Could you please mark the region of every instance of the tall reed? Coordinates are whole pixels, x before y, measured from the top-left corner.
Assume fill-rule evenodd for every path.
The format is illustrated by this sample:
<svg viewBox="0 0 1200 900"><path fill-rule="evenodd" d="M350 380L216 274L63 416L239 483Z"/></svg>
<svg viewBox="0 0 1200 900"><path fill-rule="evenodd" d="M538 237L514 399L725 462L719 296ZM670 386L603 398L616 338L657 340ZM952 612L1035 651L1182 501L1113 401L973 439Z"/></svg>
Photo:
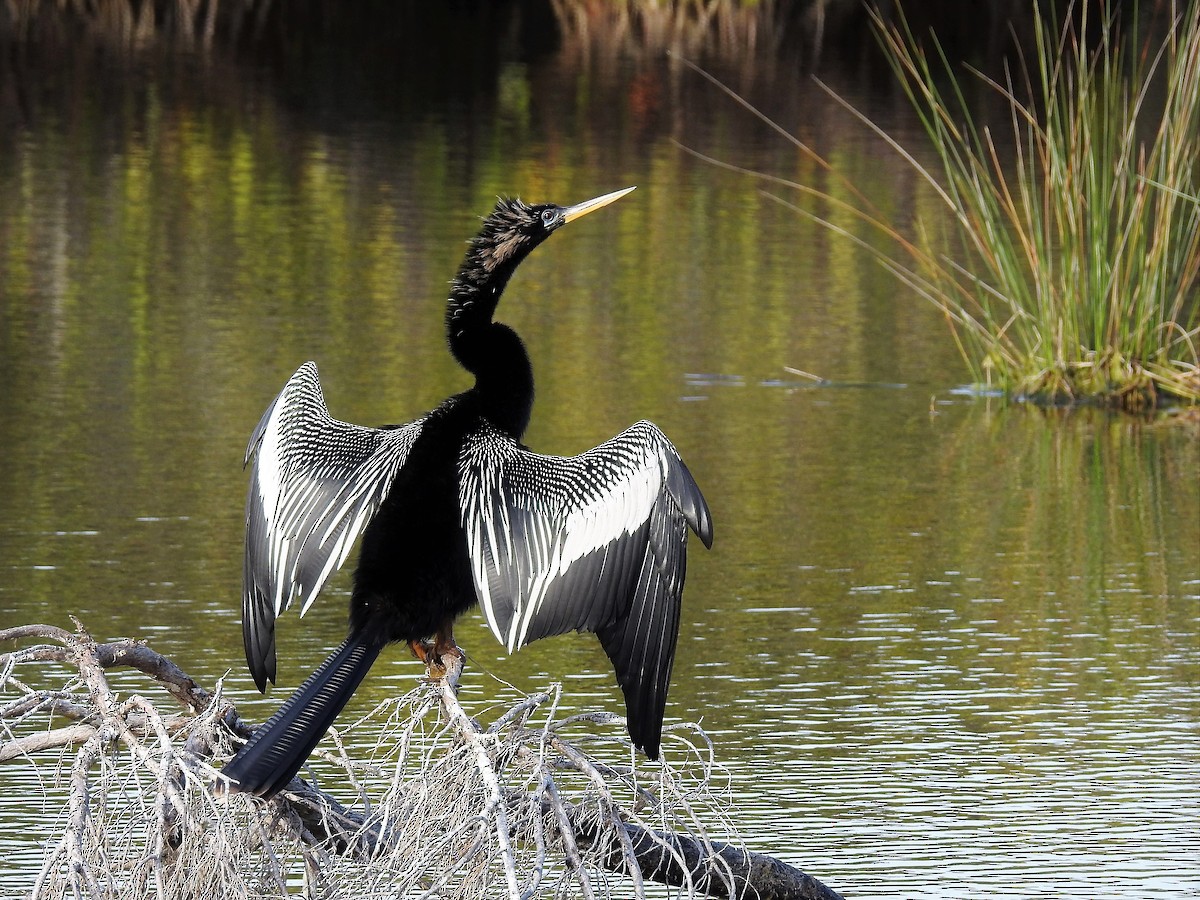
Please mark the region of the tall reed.
<svg viewBox="0 0 1200 900"><path fill-rule="evenodd" d="M875 123L823 85L834 98L892 146L944 202L957 237L956 253L944 253L945 237L921 232L911 239L850 184L850 202L811 187L773 179L853 216L889 239L885 248L798 206L792 207L855 241L906 284L940 308L976 381L1018 398L1050 403L1086 401L1138 410L1168 402L1200 403L1200 0L1171 1L1169 27L1157 41L1139 34L1136 7L1124 24L1105 2L1068 7L1060 31L1034 2L1032 51L1006 66L1000 81L967 67L1000 94L1009 118L1001 136L975 121L956 70L934 36L927 49L900 15L892 24L873 16L884 50L930 138L938 165L928 166ZM835 176L836 169L789 135L790 140ZM722 85L728 93L760 117L766 117Z"/></svg>
<svg viewBox="0 0 1200 900"><path fill-rule="evenodd" d="M919 115L942 165L941 180L913 162L951 210L963 245L961 264L919 253L910 272L951 315L977 378L994 381L1015 395L1054 403L1084 398L1137 409L1157 403L1163 394L1194 402L1200 399L1200 296L1200 2L1191 0L1176 13L1161 43L1141 39L1135 21L1124 33L1113 16L1091 23L1095 5L1085 2L1069 12L1057 37L1035 4L1033 63L998 82L974 71L1001 94L1009 110L1015 159L1004 158L990 129L976 127L950 64L935 39L933 61L902 20L891 27L876 19L888 58ZM1161 84L1162 98L1150 96L1155 84ZM1092 46L1080 37L1095 31Z"/></svg>

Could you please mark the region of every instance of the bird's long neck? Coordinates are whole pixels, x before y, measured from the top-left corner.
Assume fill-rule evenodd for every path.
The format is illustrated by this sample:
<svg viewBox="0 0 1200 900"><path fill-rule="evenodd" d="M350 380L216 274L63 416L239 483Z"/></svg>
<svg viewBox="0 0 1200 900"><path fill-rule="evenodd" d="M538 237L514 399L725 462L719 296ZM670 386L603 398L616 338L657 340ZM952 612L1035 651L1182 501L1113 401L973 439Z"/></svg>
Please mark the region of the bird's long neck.
<svg viewBox="0 0 1200 900"><path fill-rule="evenodd" d="M447 338L451 351L460 364L475 376L476 382L472 390L482 405L482 412L494 425L519 440L528 424L532 407L534 390L531 364L522 342L516 332L507 326L493 321L494 312L518 260L496 259L485 255L477 243L473 243L452 285L446 311Z"/></svg>

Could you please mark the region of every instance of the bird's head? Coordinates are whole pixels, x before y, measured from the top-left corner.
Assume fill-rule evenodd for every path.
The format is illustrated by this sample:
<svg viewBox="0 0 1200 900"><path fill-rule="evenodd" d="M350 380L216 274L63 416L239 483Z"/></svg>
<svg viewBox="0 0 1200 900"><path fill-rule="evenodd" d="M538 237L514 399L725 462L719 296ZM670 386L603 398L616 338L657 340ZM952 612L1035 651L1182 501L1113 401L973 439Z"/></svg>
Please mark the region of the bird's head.
<svg viewBox="0 0 1200 900"><path fill-rule="evenodd" d="M492 212L484 218L480 231L472 240L468 260L482 269L485 277L510 272L535 248L551 234L566 224L611 203L635 189L630 187L570 206L564 207L553 204L528 204L518 198L500 198Z"/></svg>
<svg viewBox="0 0 1200 900"><path fill-rule="evenodd" d="M566 207L550 204L530 205L518 199L500 199L470 243L464 260L452 284L445 315L448 346L459 363L476 377L477 396L490 396L490 420L518 440L528 423L533 394L532 367L520 339L511 328L493 321L493 314L510 277L522 260L551 234L564 225L605 206L632 191L632 187Z"/></svg>

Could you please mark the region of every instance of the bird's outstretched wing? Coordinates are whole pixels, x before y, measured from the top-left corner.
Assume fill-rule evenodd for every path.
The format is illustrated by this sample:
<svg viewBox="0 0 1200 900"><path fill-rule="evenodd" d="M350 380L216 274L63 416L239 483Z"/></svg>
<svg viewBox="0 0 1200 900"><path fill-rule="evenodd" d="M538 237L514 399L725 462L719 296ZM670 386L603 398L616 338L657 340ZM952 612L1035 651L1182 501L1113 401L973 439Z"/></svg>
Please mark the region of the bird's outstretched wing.
<svg viewBox="0 0 1200 900"><path fill-rule="evenodd" d="M293 375L257 425L246 452L246 462L254 457L247 500L243 608L243 633L248 666L260 691L275 678L275 620L299 594L303 616L330 575L343 564L354 542L379 506L421 429L423 419L397 428L376 429L343 423L330 417L322 394L315 363L307 362Z"/></svg>
<svg viewBox="0 0 1200 900"><path fill-rule="evenodd" d="M486 427L466 441L462 453L461 508L478 600L490 628L510 652L533 640L574 630L596 632L614 667L626 700L630 737L652 758L657 758L668 683L675 652L686 559L686 533L688 524L708 547L712 539L711 516L702 494L674 447L656 426L643 420L592 450L571 458L536 455L493 428Z"/></svg>

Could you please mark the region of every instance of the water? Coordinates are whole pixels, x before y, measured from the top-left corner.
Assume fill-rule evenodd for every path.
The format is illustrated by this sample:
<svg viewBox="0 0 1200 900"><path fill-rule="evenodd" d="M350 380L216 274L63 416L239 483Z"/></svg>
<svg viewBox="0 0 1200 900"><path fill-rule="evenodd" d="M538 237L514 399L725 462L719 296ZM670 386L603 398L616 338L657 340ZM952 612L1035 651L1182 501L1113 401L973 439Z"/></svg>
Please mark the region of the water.
<svg viewBox="0 0 1200 900"><path fill-rule="evenodd" d="M539 385L529 444L544 452L577 453L644 416L661 424L687 459L712 506L717 538L711 553L694 544L668 721L700 719L733 777L738 821L754 849L775 853L853 897L1175 898L1200 895L1200 446L1194 426L1022 409L954 391L966 377L939 318L852 249L758 193L757 183L687 157L677 143L795 180L819 178L787 146L678 67L650 52L607 52L572 33L545 47L499 14L463 17L464 38L489 49L468 72L436 37L407 63L370 51L358 63L308 47L307 66L264 49L250 61L225 52L116 54L86 41L70 54L25 49L0 114L0 550L0 626L80 617L97 637L143 637L207 684L220 677L249 713L265 716L283 694L258 702L240 656L239 597L244 444L261 411L300 361L317 359L334 415L362 423L405 421L467 384L441 342L441 302L465 241L499 192L567 203L636 183L636 193L557 236L523 265L500 310L528 343ZM785 62L764 55L737 72L755 100L846 168L882 205L931 217L937 208L904 170ZM556 638L506 660L477 615L461 626L481 704L502 679L528 691L563 680L567 705L621 709L603 654L589 637ZM39 790L25 761L0 765L0 880L7 894L25 891L54 812L28 799ZM294 686L342 635L347 579L341 575L305 619L280 622L281 685ZM398 651L381 661L350 709L359 712L411 685L419 666ZM904 135L913 125L886 91L835 66L825 76ZM786 365L821 375L823 386L787 373Z"/></svg>

